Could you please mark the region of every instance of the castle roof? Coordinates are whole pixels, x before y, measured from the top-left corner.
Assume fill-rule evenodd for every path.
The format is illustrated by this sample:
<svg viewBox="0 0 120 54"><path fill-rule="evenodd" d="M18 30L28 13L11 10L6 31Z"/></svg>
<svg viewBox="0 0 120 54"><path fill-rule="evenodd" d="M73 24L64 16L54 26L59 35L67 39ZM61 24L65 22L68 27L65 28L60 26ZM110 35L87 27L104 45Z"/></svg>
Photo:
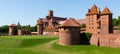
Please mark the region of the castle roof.
<svg viewBox="0 0 120 54"><path fill-rule="evenodd" d="M91 9L90 8L88 14L98 14L100 11L100 9L94 4Z"/></svg>
<svg viewBox="0 0 120 54"><path fill-rule="evenodd" d="M112 14L110 10L106 7L105 7L101 14Z"/></svg>
<svg viewBox="0 0 120 54"><path fill-rule="evenodd" d="M91 9L89 9L87 14L96 14L100 13L100 9L94 4Z"/></svg>
<svg viewBox="0 0 120 54"><path fill-rule="evenodd" d="M9 26L18 26L16 24L12 24Z"/></svg>
<svg viewBox="0 0 120 54"><path fill-rule="evenodd" d="M37 21L37 24L42 24L43 22L41 18L40 17Z"/></svg>
<svg viewBox="0 0 120 54"><path fill-rule="evenodd" d="M75 19L71 18L67 20L61 25L59 26L61 27L80 27L80 25Z"/></svg>

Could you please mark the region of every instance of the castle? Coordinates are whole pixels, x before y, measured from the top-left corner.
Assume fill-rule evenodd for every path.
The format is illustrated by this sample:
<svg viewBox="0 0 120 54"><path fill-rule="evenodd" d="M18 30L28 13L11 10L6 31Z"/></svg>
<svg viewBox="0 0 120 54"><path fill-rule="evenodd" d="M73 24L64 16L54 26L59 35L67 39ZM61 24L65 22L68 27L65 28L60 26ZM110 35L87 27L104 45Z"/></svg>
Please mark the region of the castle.
<svg viewBox="0 0 120 54"><path fill-rule="evenodd" d="M89 41L91 45L102 46L116 47L120 47L120 36L119 34L115 34L113 33L112 18L112 14L110 10L106 7L104 9L101 13L100 9L101 8L99 8L95 5L93 5L91 9L88 9L88 12L86 14L86 31L84 32L88 32L92 33L92 35L90 41ZM60 29L59 32L60 32L59 35L59 43L63 45L75 45L80 43L81 41L79 40L83 38L80 36L78 36L82 33L80 32L81 30L79 26L81 25L77 26L79 25L74 21L70 19L68 19L64 24L63 22L63 26L62 24L59 29ZM79 34L78 32L79 30Z"/></svg>
<svg viewBox="0 0 120 54"><path fill-rule="evenodd" d="M105 46L116 47L120 47L120 38L118 34L113 34L112 18L112 14L110 10L106 7L104 9L101 13L100 9L95 5L92 5L94 6L90 9L89 9L87 14L86 15L86 30L87 32L91 32L92 34L91 41L90 39L90 44L98 46Z"/></svg>
<svg viewBox="0 0 120 54"><path fill-rule="evenodd" d="M53 15L53 11L51 10L48 11L48 15L44 18L39 18L37 21L37 31L35 32L29 32L29 30L26 34L34 35L32 34L39 35L58 35L59 37L59 43L62 45L75 45L80 44L81 41L79 40L83 38L80 36L81 32L88 32L92 33L91 40L90 38L90 43L91 45L102 46L116 47L120 47L120 35L116 34L113 34L112 18L112 12L106 7L102 10L104 11L99 10L101 9L99 8L95 5L93 5L91 9L88 9L88 12L86 14L86 29L82 29L81 26L75 19L71 18L67 19L67 18L60 17L56 17ZM18 27L14 24L12 24L9 28L9 35L14 35L14 31L16 31L16 27ZM26 33L24 31L20 30L18 30L18 35L23 35L23 33ZM62 24L59 22L63 22Z"/></svg>
<svg viewBox="0 0 120 54"><path fill-rule="evenodd" d="M40 18L38 19L36 24L37 24L37 31L36 32L31 32L26 30L17 29L18 30L18 34L20 36L20 35L58 35L58 26L59 26L59 24L61 21L64 21L67 20L67 18L63 18L63 17L56 17L56 16L54 16L54 14L52 10L50 10L48 11L48 15L45 18ZM15 24L13 24L9 26L9 35L17 35L17 34L14 34L14 30L15 30L14 28L17 28L17 25L16 26L14 26ZM13 28L13 27L15 27Z"/></svg>

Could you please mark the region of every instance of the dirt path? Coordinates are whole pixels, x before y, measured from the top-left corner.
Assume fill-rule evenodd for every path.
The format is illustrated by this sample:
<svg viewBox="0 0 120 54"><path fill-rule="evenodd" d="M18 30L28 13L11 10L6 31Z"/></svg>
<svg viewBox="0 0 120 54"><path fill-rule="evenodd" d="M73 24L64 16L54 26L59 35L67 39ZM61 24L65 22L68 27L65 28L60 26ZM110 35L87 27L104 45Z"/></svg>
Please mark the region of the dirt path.
<svg viewBox="0 0 120 54"><path fill-rule="evenodd" d="M52 44L56 43L57 42L59 41L57 40L53 40L49 42L42 45L41 45L34 47L28 49L31 50L35 52L38 52L42 51L52 54L67 54L67 53L59 51L59 50L52 49Z"/></svg>

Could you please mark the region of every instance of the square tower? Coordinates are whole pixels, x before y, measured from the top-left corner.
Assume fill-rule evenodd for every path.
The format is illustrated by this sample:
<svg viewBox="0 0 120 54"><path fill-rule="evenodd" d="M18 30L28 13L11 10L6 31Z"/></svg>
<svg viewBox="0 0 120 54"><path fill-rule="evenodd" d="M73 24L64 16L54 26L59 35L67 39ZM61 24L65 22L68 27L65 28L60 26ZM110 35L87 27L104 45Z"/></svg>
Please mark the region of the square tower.
<svg viewBox="0 0 120 54"><path fill-rule="evenodd" d="M100 7L99 9L96 5L93 5L91 9L89 9L87 14L86 15L86 31L94 34L108 34L113 32L112 25L112 14L108 8L106 6L102 12L100 11Z"/></svg>
<svg viewBox="0 0 120 54"><path fill-rule="evenodd" d="M101 17L100 15L101 21L101 28L100 32L103 34L106 34L113 33L112 18L112 14L108 8L106 6L102 12L101 13Z"/></svg>
<svg viewBox="0 0 120 54"><path fill-rule="evenodd" d="M90 33L96 34L100 33L100 9L96 7L98 6L94 5L93 5L91 9L89 9L87 14L86 15L86 31L88 32L92 32Z"/></svg>

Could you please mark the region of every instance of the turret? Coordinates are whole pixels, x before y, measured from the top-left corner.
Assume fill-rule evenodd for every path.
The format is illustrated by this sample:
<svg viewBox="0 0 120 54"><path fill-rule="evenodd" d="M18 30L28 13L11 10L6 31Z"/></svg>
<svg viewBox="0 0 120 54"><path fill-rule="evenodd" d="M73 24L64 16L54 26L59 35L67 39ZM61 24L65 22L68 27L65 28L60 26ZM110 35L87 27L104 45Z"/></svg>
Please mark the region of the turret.
<svg viewBox="0 0 120 54"><path fill-rule="evenodd" d="M43 23L42 19L38 19L37 22L37 33L38 35L42 35L43 33Z"/></svg>
<svg viewBox="0 0 120 54"><path fill-rule="evenodd" d="M75 19L71 18L67 20L61 25L60 24L59 31L59 43L62 45L75 45L80 44L80 25Z"/></svg>
<svg viewBox="0 0 120 54"><path fill-rule="evenodd" d="M9 35L17 35L17 25L15 24L11 24L9 27Z"/></svg>

